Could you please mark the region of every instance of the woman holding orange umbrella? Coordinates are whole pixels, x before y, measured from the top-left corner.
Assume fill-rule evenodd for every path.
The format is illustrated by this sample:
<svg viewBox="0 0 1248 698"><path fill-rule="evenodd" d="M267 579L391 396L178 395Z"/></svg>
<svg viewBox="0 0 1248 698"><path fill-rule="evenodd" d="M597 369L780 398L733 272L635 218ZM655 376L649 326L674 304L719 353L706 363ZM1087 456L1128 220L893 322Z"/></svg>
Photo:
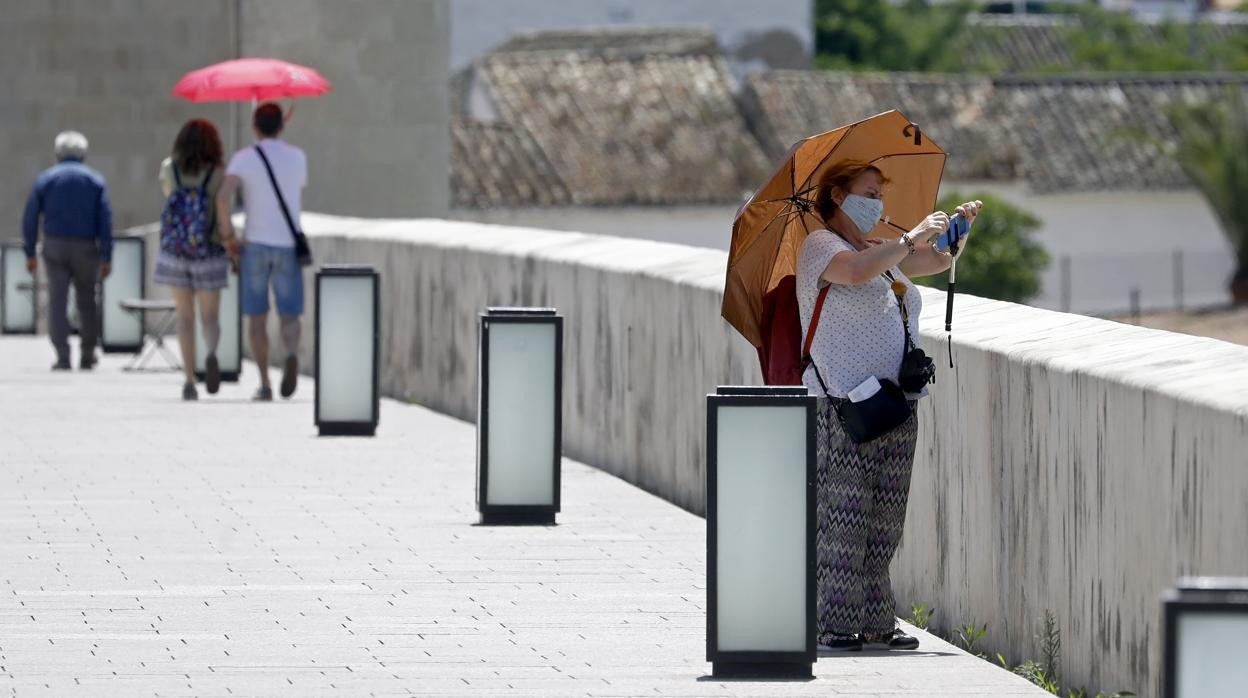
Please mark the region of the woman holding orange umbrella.
<svg viewBox="0 0 1248 698"><path fill-rule="evenodd" d="M947 155L901 112L891 111L797 142L773 175L742 207L733 223L722 316L758 349L764 377L772 385L802 383L819 398L817 425L817 627L819 645L834 650L915 649L919 642L897 630L888 567L902 534L917 432L915 404L934 378L935 366L915 343L922 298L908 277L936 274L949 269L953 260L930 242L950 225L950 216L934 209ZM977 216L982 203L973 200L956 209L967 224Z"/></svg>
<svg viewBox="0 0 1248 698"><path fill-rule="evenodd" d="M818 177L813 210L824 226L806 236L797 259L796 290L803 330L809 330L816 303L822 306L810 346L810 361L802 380L820 399L818 413L818 460L817 567L819 644L834 650L916 649L919 641L895 627L895 608L888 568L902 534L917 432L914 402L926 392L928 361L913 343L923 299L908 278L935 274L949 269L953 257L936 250L930 241L949 227L950 215L936 210L895 241L868 238L882 217L887 179L879 168L857 160L835 162ZM956 208L968 223L974 220L982 204L974 200ZM888 417L890 403L898 408Z"/></svg>

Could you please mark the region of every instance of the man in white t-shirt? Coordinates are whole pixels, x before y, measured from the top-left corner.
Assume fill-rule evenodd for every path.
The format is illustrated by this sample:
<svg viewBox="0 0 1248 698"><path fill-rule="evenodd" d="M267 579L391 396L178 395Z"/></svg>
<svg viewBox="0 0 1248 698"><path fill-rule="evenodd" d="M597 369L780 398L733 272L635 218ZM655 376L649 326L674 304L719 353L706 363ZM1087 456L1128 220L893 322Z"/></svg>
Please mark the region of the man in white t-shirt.
<svg viewBox="0 0 1248 698"><path fill-rule="evenodd" d="M307 181L306 156L302 150L279 139L285 122L281 108L274 103L264 103L255 110L253 125L257 143L234 154L229 163L217 198L218 218L221 223L229 254L239 265L242 313L247 316L251 348L260 373L261 384L254 396L257 401L271 401L273 397L268 370L269 348L267 323L270 287L281 323L281 334L286 356L280 388L282 397L289 398L295 391L298 373L298 349L301 331L300 318L304 309L304 287L302 270L295 251L295 230L299 225L302 191ZM242 236L234 236L230 216L235 191L241 189L245 212L245 226Z"/></svg>

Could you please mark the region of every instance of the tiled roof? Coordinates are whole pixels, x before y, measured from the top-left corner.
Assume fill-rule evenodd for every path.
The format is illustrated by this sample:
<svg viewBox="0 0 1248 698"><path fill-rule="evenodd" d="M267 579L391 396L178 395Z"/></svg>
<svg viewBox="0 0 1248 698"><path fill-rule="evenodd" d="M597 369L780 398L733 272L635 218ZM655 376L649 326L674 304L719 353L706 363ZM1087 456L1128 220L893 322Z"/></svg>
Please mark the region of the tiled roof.
<svg viewBox="0 0 1248 698"><path fill-rule="evenodd" d="M475 77L486 90L498 120L532 139L577 205L657 204L737 201L767 175L769 166L760 146L749 131L734 98L732 79L719 53L607 55L598 51L503 51L485 56L474 67ZM558 196L535 197L533 206Z"/></svg>
<svg viewBox="0 0 1248 698"><path fill-rule="evenodd" d="M572 201L569 191L533 139L524 132L502 123L489 123L458 117L452 119L451 130L452 162L450 186L453 206L457 208L477 209L567 205Z"/></svg>
<svg viewBox="0 0 1248 698"><path fill-rule="evenodd" d="M1077 20L1058 16L1038 16L1014 18L1007 16L975 15L972 19L975 29L973 42L966 50L973 52L968 61L969 65L995 73L1019 73L1041 71L1070 71L1074 65L1069 35L1078 28ZM1199 37L1206 41L1218 41L1248 32L1248 23L1242 22L1222 21L1201 23ZM1163 24L1140 24L1144 37L1159 45L1163 43Z"/></svg>
<svg viewBox="0 0 1248 698"><path fill-rule="evenodd" d="M1017 158L1012 142L996 130L984 130L982 123L993 119L993 85L990 79L960 76L933 76L929 74L876 74L794 71L780 71L749 77L742 98L743 109L772 160L782 157L797 140L892 109L900 109L951 154L945 175L957 178L1012 179L1016 174Z"/></svg>
<svg viewBox="0 0 1248 698"><path fill-rule="evenodd" d="M982 16L972 20L975 25L975 40L974 57L967 62L987 70L1014 73L1042 69L1067 69L1072 63L1067 35L1075 25L1068 20L1061 18L1036 17L1000 20Z"/></svg>
<svg viewBox="0 0 1248 698"><path fill-rule="evenodd" d="M1007 77L778 71L749 77L739 98L733 96L734 83L710 33L683 31L611 31L548 32L514 39L452 79L452 198L457 207L598 206L735 202L763 182L791 144L801 138L894 108L904 111L951 154L945 176L955 180L1021 180L1036 191L1185 188L1188 181L1156 144L1171 141L1175 134L1164 113L1169 104L1217 99L1226 83L1248 86L1248 74L1200 74L1076 77ZM1047 55L1043 30L1030 32L1031 48L1015 46L1016 55ZM1052 21L1035 23L1040 29L1060 30Z"/></svg>
<svg viewBox="0 0 1248 698"><path fill-rule="evenodd" d="M613 27L539 32L516 35L493 50L493 54L527 52L566 52L571 51L609 56L666 55L716 55L720 53L714 33L708 30L680 28Z"/></svg>
<svg viewBox="0 0 1248 698"><path fill-rule="evenodd" d="M924 74L882 75L833 73L781 72L751 77L742 99L753 126L773 158L780 157L795 140L893 108L901 110L950 153L945 175L952 179L1024 180L1036 191L1184 188L1189 184L1176 165L1163 155L1158 145L1174 138L1174 130L1164 114L1167 105L1218 99L1225 84L1248 85L1248 74L1090 77L974 78Z"/></svg>
<svg viewBox="0 0 1248 698"><path fill-rule="evenodd" d="M1164 154L1162 144L1173 142L1177 134L1165 113L1170 106L1225 99L1224 89L1227 84L1248 85L1248 74L1221 76L1180 75L1170 76L998 80L996 88L1000 112L1008 122L1024 156L1019 175L1038 191L1079 190L1166 190L1187 188L1191 184L1175 162Z"/></svg>

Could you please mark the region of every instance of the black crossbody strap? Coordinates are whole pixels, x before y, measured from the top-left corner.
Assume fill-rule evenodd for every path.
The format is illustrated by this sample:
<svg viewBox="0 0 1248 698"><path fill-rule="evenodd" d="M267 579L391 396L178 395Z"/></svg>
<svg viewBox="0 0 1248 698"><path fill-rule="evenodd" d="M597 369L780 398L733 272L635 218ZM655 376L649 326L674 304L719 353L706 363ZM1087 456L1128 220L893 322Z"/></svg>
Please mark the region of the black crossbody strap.
<svg viewBox="0 0 1248 698"><path fill-rule="evenodd" d="M263 151L257 143L254 147L263 163L285 219L288 225L292 238L298 241L299 230L292 218L268 159Z"/></svg>

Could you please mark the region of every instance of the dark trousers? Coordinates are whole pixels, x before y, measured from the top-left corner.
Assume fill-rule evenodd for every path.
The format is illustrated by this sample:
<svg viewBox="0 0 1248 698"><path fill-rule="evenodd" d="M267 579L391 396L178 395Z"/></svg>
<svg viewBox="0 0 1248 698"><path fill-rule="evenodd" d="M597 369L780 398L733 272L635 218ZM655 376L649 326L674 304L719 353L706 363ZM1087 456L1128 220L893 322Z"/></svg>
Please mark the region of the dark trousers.
<svg viewBox="0 0 1248 698"><path fill-rule="evenodd" d="M68 363L70 359L68 340L70 329L67 314L67 301L69 286L73 284L77 303L82 356L93 356L99 332L96 297L96 288L99 275L100 258L95 240L46 236L43 243L43 254L49 290L48 318L50 339L56 351L58 363Z"/></svg>

